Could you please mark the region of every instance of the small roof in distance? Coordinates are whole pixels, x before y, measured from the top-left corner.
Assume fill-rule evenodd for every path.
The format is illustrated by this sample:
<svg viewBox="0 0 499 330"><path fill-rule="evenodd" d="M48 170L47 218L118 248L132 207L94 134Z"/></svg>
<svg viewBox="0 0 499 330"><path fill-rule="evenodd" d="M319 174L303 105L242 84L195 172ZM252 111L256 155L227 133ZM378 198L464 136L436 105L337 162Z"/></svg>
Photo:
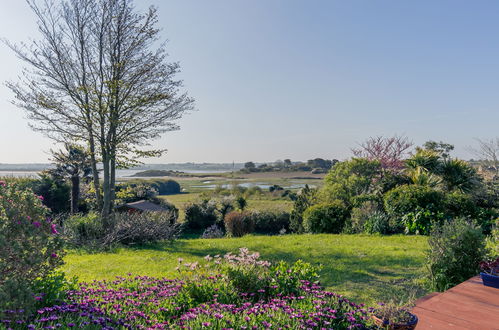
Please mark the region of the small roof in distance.
<svg viewBox="0 0 499 330"><path fill-rule="evenodd" d="M126 208L136 209L142 211L167 211L167 209L162 207L162 206L155 204L146 200L142 200L138 201L124 204L118 207L119 209Z"/></svg>

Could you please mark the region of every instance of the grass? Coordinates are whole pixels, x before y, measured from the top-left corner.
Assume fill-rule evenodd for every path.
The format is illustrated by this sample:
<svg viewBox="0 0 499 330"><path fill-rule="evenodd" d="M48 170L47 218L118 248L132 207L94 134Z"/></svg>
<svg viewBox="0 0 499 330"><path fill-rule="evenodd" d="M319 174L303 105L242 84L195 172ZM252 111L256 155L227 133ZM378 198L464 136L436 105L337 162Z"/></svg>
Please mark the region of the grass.
<svg viewBox="0 0 499 330"><path fill-rule="evenodd" d="M249 236L241 238L225 239L182 239L170 244L166 243L147 247L133 248L121 248L111 252L89 254L84 252L74 251L65 256L66 264L62 269L70 276L78 276L80 280L89 281L96 279L108 279L128 273L164 277L175 277L175 269L179 256L186 261L199 261L206 255L224 254L229 251L236 252L239 247L245 247L262 254L262 258L276 262L280 260L291 262L301 259L316 265L322 265L321 281L328 289L346 296L357 302L372 304L378 301L387 301L392 298L399 300L407 299L408 293L413 293L417 296L425 295L425 291L418 283L422 270L427 242L425 237L396 235L392 236L340 235L321 234L317 235Z"/></svg>

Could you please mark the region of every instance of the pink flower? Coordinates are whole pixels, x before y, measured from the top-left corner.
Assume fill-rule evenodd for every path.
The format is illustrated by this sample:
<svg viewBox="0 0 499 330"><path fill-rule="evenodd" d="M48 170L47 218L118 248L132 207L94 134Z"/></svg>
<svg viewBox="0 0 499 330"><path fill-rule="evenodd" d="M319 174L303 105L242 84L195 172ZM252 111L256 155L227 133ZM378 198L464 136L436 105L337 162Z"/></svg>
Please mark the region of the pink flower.
<svg viewBox="0 0 499 330"><path fill-rule="evenodd" d="M6 182L4 181L0 181L0 186L6 187L4 186L6 186Z"/></svg>
<svg viewBox="0 0 499 330"><path fill-rule="evenodd" d="M41 223L37 221L33 222L33 225L37 228L39 228L41 225Z"/></svg>
<svg viewBox="0 0 499 330"><path fill-rule="evenodd" d="M58 232L56 228L56 225L55 224L51 224L51 230L52 234L58 234Z"/></svg>
<svg viewBox="0 0 499 330"><path fill-rule="evenodd" d="M57 258L59 256L55 253L51 253L51 257L53 258Z"/></svg>
<svg viewBox="0 0 499 330"><path fill-rule="evenodd" d="M40 195L41 196L37 196L38 199L42 201L44 200L44 197Z"/></svg>

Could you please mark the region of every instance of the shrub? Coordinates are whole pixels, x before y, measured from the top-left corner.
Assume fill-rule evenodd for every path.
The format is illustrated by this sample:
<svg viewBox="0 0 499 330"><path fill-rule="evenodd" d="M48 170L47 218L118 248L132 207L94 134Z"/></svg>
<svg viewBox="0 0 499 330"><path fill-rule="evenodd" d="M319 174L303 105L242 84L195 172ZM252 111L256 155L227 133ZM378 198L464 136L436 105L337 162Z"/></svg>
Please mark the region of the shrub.
<svg viewBox="0 0 499 330"><path fill-rule="evenodd" d="M303 225L306 232L315 233L340 233L343 229L346 220L349 215L348 209L345 206L341 201L334 201L327 204L320 204L309 207L304 213L303 218L304 218Z"/></svg>
<svg viewBox="0 0 499 330"><path fill-rule="evenodd" d="M441 226L436 226L432 231L429 240L429 249L426 254L427 277L433 290L444 291L466 280L479 273L479 263L485 258L485 241L481 229L472 223L470 223L463 219L457 219L457 220L445 223Z"/></svg>
<svg viewBox="0 0 499 330"><path fill-rule="evenodd" d="M364 231L369 234L386 234L390 233L394 231L390 226L389 220L389 216L383 212L379 211L376 211L370 215L366 220L364 224Z"/></svg>
<svg viewBox="0 0 499 330"><path fill-rule="evenodd" d="M116 213L113 215L111 228L107 231L103 242L106 246L117 243L126 245L135 244L139 245L149 243L167 240L171 241L177 239L181 232L181 225L177 223L177 215L173 212L166 211L162 212L144 212L122 213Z"/></svg>
<svg viewBox="0 0 499 330"><path fill-rule="evenodd" d="M266 211L252 213L255 224L255 232L262 234L267 234L274 235L279 234L283 232L289 232L290 228L290 216L289 212L279 211L274 212Z"/></svg>
<svg viewBox="0 0 499 330"><path fill-rule="evenodd" d="M408 212L402 217L401 222L404 225L406 234L415 234L428 235L434 225L437 225L442 223L444 219L444 214L441 212L434 212L431 210L418 207L412 212Z"/></svg>
<svg viewBox="0 0 499 330"><path fill-rule="evenodd" d="M129 203L141 200L153 200L158 194L158 190L151 185L140 183L142 184L122 184L117 186L116 196L118 205L126 203Z"/></svg>
<svg viewBox="0 0 499 330"><path fill-rule="evenodd" d="M185 206L185 221L187 228L196 230L197 229L205 229L210 226L216 223L217 219L216 208L216 203L211 201L205 200L199 203L191 203Z"/></svg>
<svg viewBox="0 0 499 330"><path fill-rule="evenodd" d="M95 212L91 212L87 214L80 214L72 215L64 221L63 231L69 242L77 246L96 244L105 236L105 230L99 214Z"/></svg>
<svg viewBox="0 0 499 330"><path fill-rule="evenodd" d="M254 220L251 213L247 212L242 212L232 211L226 215L224 221L227 234L231 237L241 237L245 235L253 232L255 227Z"/></svg>
<svg viewBox="0 0 499 330"><path fill-rule="evenodd" d="M350 221L348 225L348 232L355 233L361 233L365 231L365 225L368 220L374 213L378 211L379 207L378 207L377 203L370 201L365 201L358 207L356 207L351 210L351 214Z"/></svg>
<svg viewBox="0 0 499 330"><path fill-rule="evenodd" d="M419 209L423 209L437 212L443 210L444 199L444 195L440 192L429 187L417 185L402 185L387 192L384 196L384 203L387 214L400 217L409 212L413 212Z"/></svg>
<svg viewBox="0 0 499 330"><path fill-rule="evenodd" d="M154 180L151 184L158 192L159 195L166 195L177 194L181 193L181 187L179 183L173 180L169 179L167 180Z"/></svg>
<svg viewBox="0 0 499 330"><path fill-rule="evenodd" d="M247 203L246 199L242 196L240 196L236 198L235 202L238 208L243 212L247 205Z"/></svg>
<svg viewBox="0 0 499 330"><path fill-rule="evenodd" d="M62 249L63 243L56 225L51 219L46 217L48 209L42 205L41 198L28 189L20 189L14 184L10 184L0 181L0 275L0 316L6 309L16 309L21 308L28 312L32 311L36 302L33 288L36 280L45 278L55 269L63 263L62 259L63 253Z"/></svg>
<svg viewBox="0 0 499 330"><path fill-rule="evenodd" d="M224 235L224 233L216 224L211 226L206 229L205 230L202 235L201 238L207 239L218 238L222 238Z"/></svg>
<svg viewBox="0 0 499 330"><path fill-rule="evenodd" d="M294 202L293 209L290 215L290 231L297 233L301 233L304 231L303 224L303 214L306 209L312 205L313 205L316 200L317 191L316 189L312 189L307 185L297 193Z"/></svg>

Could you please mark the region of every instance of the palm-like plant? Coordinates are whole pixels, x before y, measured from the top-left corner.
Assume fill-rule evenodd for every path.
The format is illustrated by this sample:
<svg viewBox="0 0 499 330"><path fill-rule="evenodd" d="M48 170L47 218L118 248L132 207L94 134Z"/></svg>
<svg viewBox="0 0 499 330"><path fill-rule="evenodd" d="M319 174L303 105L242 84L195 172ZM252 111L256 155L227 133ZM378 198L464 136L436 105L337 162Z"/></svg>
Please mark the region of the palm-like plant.
<svg viewBox="0 0 499 330"><path fill-rule="evenodd" d="M53 176L63 178L70 181L72 186L71 193L71 213L73 214L78 212L78 205L80 193L80 179L88 179L92 171L90 159L88 152L81 146L69 143L65 143L63 150L56 151L52 151L53 159L52 159L56 167L50 171Z"/></svg>
<svg viewBox="0 0 499 330"><path fill-rule="evenodd" d="M418 185L431 187L433 188L439 186L442 182L442 180L439 176L432 173L422 167L418 167L409 171L409 176L413 183L414 184Z"/></svg>
<svg viewBox="0 0 499 330"><path fill-rule="evenodd" d="M447 191L452 191L457 190L464 193L468 193L472 191L480 185L480 178L477 174L476 170L471 166L463 160L455 159L449 159L442 162L441 169L442 184Z"/></svg>

